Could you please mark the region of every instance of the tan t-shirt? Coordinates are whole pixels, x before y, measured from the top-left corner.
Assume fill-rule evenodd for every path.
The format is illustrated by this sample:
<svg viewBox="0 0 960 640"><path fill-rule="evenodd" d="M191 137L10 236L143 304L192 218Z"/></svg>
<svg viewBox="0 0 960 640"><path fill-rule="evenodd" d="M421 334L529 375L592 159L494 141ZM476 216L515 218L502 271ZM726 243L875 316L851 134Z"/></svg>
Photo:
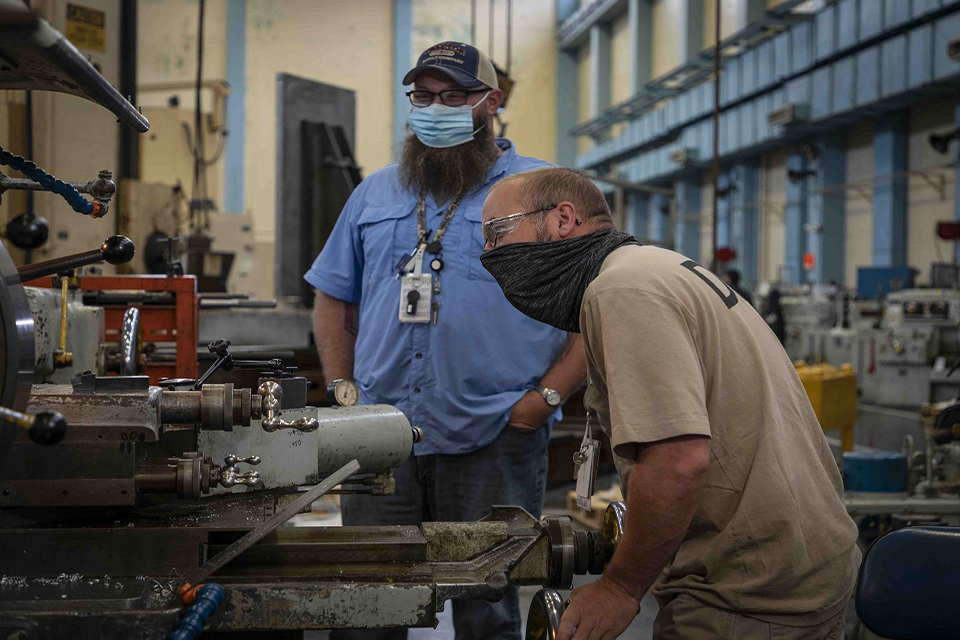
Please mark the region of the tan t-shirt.
<svg viewBox="0 0 960 640"><path fill-rule="evenodd" d="M710 272L679 254L654 247L625 246L612 252L584 294L580 322L587 355L589 382L586 404L595 411L611 441L625 488L639 445L692 433L711 437L711 457L701 499L683 542L654 587L654 596L665 599L685 592L708 605L744 613L772 622L802 626L821 623L845 606L853 588L860 560L856 525L844 510L840 473L794 367L774 334L757 312Z"/></svg>

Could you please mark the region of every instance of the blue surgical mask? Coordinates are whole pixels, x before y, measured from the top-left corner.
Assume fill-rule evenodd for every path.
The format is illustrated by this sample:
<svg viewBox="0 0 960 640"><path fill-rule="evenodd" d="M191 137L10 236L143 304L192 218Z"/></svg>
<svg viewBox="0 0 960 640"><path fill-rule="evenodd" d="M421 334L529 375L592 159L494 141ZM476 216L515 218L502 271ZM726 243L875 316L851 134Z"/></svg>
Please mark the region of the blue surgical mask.
<svg viewBox="0 0 960 640"><path fill-rule="evenodd" d="M482 127L474 130L473 110L484 102L489 92L477 104L452 107L438 103L425 107L412 107L408 117L408 125L417 137L424 145L435 148L447 148L456 146L473 140L475 135Z"/></svg>

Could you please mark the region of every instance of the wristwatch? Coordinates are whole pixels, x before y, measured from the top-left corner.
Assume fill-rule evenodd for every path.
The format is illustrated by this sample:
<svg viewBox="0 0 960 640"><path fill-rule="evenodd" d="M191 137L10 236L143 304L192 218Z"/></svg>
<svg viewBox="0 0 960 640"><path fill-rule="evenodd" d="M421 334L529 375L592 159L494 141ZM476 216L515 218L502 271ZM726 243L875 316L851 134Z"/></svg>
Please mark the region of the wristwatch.
<svg viewBox="0 0 960 640"><path fill-rule="evenodd" d="M355 381L351 379L335 379L327 387L327 397L334 399L337 404L341 406L347 407L355 405L359 400L359 390Z"/></svg>
<svg viewBox="0 0 960 640"><path fill-rule="evenodd" d="M539 385L535 389L543 398L548 405L552 407L557 407L561 405L562 401L562 396L558 391Z"/></svg>

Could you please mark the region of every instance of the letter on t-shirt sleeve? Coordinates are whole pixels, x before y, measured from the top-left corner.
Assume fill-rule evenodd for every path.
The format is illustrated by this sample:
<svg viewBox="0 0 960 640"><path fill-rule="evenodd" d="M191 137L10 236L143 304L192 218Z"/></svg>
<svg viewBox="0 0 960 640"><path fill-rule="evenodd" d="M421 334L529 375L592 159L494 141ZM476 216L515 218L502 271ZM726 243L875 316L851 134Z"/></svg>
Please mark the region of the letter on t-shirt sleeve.
<svg viewBox="0 0 960 640"><path fill-rule="evenodd" d="M684 435L710 435L704 376L692 328L678 303L658 295L630 289L615 289L601 292L585 301L583 319L588 358L592 358L596 371L602 371L609 401L612 442L616 454L632 459L636 453L636 445L654 442Z"/></svg>

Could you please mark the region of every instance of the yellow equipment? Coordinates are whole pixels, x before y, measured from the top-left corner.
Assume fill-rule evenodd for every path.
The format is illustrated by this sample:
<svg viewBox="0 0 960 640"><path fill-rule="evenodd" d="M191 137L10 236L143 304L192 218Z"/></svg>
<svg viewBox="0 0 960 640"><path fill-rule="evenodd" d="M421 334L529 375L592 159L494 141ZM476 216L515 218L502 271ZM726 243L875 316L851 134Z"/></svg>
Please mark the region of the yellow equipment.
<svg viewBox="0 0 960 640"><path fill-rule="evenodd" d="M825 432L837 429L841 430L841 452L849 452L854 450L854 427L857 415L857 389L856 376L850 364L844 364L840 369L828 364L808 365L802 361L795 362L798 374L822 428Z"/></svg>

